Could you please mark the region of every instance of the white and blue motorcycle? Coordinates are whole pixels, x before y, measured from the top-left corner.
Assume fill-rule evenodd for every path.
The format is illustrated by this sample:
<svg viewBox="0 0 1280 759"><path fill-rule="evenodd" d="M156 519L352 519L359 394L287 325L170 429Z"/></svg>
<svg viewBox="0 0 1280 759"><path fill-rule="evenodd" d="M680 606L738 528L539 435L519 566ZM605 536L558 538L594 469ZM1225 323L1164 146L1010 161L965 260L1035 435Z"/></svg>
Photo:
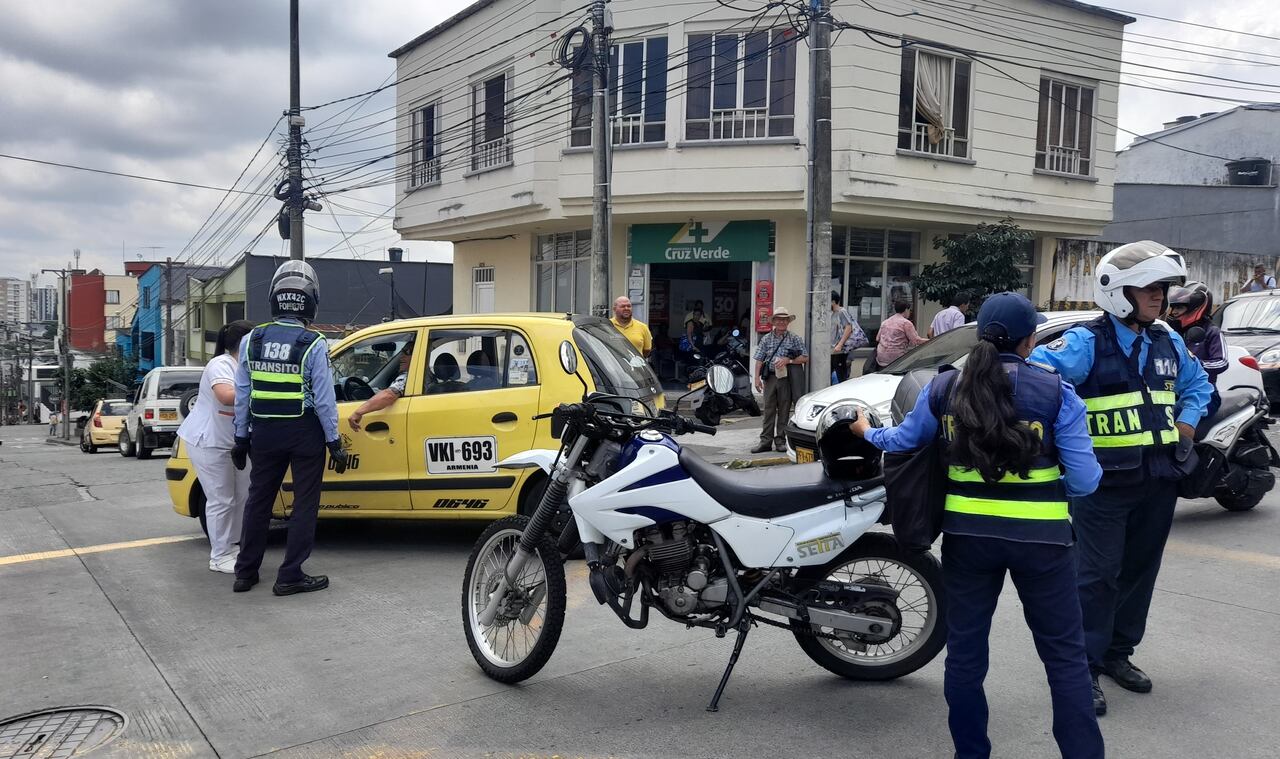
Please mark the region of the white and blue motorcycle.
<svg viewBox="0 0 1280 759"><path fill-rule="evenodd" d="M940 566L932 554L902 551L889 533L867 531L879 522L884 508L883 479L839 480L828 478L822 463L735 472L707 463L672 438L690 431L714 434L716 429L676 415L636 413L632 399L592 392L581 403L560 405L550 417L562 449L527 451L503 460L503 468L541 467L550 476L544 497L532 516L512 516L491 524L478 540L466 567L462 599L465 635L474 658L489 677L509 684L531 677L546 664L559 641L567 604L563 555L582 542L592 593L630 628L645 628L652 610L680 624L738 633L730 659L707 710L715 711L750 629L759 623L788 628L812 660L836 674L856 680L888 680L911 673L933 660L945 642ZM559 350L564 371L577 377L577 353L567 340ZM731 388L733 376L721 365L707 379L714 387ZM572 516L559 536L551 534L559 511L566 502Z"/></svg>

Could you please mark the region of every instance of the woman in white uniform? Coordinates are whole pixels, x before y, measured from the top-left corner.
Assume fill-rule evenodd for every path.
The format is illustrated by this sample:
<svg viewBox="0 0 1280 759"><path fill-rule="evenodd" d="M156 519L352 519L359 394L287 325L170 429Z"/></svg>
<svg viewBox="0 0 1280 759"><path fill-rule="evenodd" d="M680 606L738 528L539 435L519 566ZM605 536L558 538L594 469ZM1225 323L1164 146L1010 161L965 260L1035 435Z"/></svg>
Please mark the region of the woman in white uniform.
<svg viewBox="0 0 1280 759"><path fill-rule="evenodd" d="M213 572L233 573L238 553L243 511L249 485L250 468L236 469L230 456L234 441L235 378L240 342L254 327L249 321L239 320L226 325L218 333L215 354L203 371L197 398L191 411L178 430L206 498L205 521L211 546L209 568Z"/></svg>

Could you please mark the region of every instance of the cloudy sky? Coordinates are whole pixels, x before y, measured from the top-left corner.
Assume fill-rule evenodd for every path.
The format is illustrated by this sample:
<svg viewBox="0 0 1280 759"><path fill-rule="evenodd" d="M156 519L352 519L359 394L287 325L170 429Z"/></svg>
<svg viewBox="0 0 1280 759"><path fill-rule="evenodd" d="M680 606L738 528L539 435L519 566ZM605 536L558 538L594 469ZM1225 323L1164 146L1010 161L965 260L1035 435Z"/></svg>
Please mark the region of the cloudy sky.
<svg viewBox="0 0 1280 759"><path fill-rule="evenodd" d="M37 0L0 0L0 153L223 187L231 186L265 137L266 144L240 186L270 186L277 169L280 130L267 137L288 100L287 0ZM176 257L180 259L225 261L263 232L278 204L271 200L249 219L251 196L237 195L226 201L207 228L196 232L224 198L221 192L98 175L0 158L0 275L23 276L42 267L62 266L79 247L82 267L120 273L123 259ZM1118 9L1253 33L1254 37L1146 18L1128 28L1131 40L1174 49L1128 44L1121 102L1120 128L1143 133L1176 116L1228 108L1231 101L1154 91L1158 88L1232 98L1280 102L1280 15L1274 12L1275 0L1116 0ZM372 89L390 80L394 64L385 54L465 6L470 0L303 0L302 11L303 104L314 104ZM342 196L320 213L308 213L308 254L332 249L332 255L376 255L397 241L387 211L394 199L390 185ZM353 130L385 120L392 102L390 90L373 98L307 113L311 144L324 156L390 142L387 125L362 133ZM449 246L410 242L404 246L415 259L447 260ZM259 253L280 252L283 244L272 227L253 248ZM1257 83L1249 85L1196 79L1183 71ZM852 13L857 4L846 0L835 4L836 15Z"/></svg>

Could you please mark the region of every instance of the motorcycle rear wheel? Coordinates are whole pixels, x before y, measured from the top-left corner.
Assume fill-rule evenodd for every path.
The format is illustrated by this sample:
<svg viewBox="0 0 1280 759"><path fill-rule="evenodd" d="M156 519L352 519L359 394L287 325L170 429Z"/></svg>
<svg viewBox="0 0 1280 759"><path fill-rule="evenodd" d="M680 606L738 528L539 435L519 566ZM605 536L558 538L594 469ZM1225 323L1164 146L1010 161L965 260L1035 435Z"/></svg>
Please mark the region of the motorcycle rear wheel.
<svg viewBox="0 0 1280 759"><path fill-rule="evenodd" d="M514 602L508 612L501 612L492 625L483 625L479 619L500 579L509 559L515 554L520 538L530 521L527 516L512 516L494 522L480 536L468 560L464 576L461 604L466 641L474 659L489 678L506 683L520 682L536 674L547 662L557 646L563 627L566 604L566 587L564 569L554 535L543 535L535 553L522 569L516 584L522 594L541 594L534 604ZM520 612L532 605L528 622L523 622Z"/></svg>
<svg viewBox="0 0 1280 759"><path fill-rule="evenodd" d="M849 679L874 681L895 679L915 671L929 663L943 648L946 638L941 567L937 559L930 552L910 552L902 550L892 536L881 533L868 533L860 538L854 545L828 564L800 571L800 578L851 583L869 579L885 582L901 593L896 606L903 617L901 629L893 638L880 644L866 643L863 652L843 641L812 636L809 624L792 619L791 626L798 644L817 664L836 674ZM815 627L819 632L832 633L831 629Z"/></svg>

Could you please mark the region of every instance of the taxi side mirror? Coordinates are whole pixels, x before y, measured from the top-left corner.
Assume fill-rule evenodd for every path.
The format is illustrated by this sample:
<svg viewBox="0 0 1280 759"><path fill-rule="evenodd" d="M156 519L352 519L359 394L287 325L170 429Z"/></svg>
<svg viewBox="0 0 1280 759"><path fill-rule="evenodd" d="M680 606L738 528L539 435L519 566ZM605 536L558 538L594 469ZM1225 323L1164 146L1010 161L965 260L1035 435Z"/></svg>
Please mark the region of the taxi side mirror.
<svg viewBox="0 0 1280 759"><path fill-rule="evenodd" d="M559 347L559 358L561 366L564 372L571 375L576 374L578 365L578 361L576 351L572 342L568 340L563 340Z"/></svg>

